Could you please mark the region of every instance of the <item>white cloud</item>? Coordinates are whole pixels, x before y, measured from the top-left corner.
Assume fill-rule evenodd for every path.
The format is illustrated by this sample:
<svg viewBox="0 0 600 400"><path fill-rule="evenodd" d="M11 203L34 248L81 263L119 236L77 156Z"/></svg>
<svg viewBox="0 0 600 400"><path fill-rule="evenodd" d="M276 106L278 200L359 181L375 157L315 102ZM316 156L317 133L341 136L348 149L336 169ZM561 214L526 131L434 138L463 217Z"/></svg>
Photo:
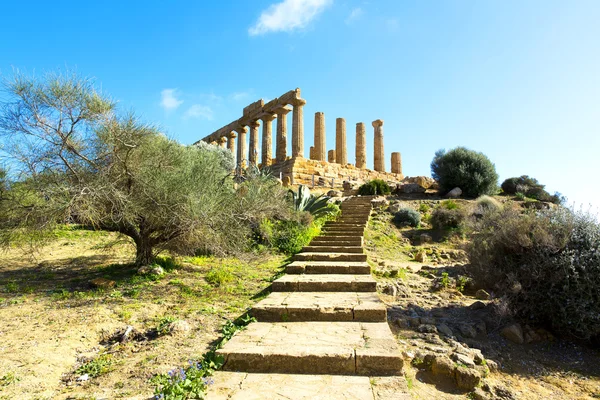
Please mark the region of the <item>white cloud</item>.
<svg viewBox="0 0 600 400"><path fill-rule="evenodd" d="M183 102L183 100L179 100L176 96L177 89L165 89L161 91L161 105L164 109L168 111L177 109Z"/></svg>
<svg viewBox="0 0 600 400"><path fill-rule="evenodd" d="M184 115L184 118L199 118L209 120L213 120L213 111L210 106L206 106L199 104L194 104L188 108Z"/></svg>
<svg viewBox="0 0 600 400"><path fill-rule="evenodd" d="M282 31L287 32L304 28L328 6L334 1L332 0L285 0L281 2L270 6L262 12L257 22L248 31L251 36L262 35L271 32L278 32Z"/></svg>
<svg viewBox="0 0 600 400"><path fill-rule="evenodd" d="M234 101L240 101L245 99L249 97L251 93L247 92L236 92L232 94L231 97Z"/></svg>
<svg viewBox="0 0 600 400"><path fill-rule="evenodd" d="M350 24L361 17L364 13L362 9L358 7L356 8L354 8L346 19L345 22L346 24Z"/></svg>

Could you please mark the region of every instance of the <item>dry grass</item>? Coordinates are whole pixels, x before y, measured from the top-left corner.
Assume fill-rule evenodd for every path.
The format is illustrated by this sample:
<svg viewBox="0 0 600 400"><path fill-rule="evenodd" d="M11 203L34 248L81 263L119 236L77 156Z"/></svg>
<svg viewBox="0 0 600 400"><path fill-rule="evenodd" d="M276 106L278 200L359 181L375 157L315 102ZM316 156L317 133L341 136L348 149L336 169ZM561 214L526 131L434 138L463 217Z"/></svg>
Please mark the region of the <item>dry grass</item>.
<svg viewBox="0 0 600 400"><path fill-rule="evenodd" d="M33 257L27 256L19 246L0 254L0 319L4 322L0 329L0 399L126 398L131 399L149 398L153 389L148 381L154 374L166 371L204 353L212 341L219 337L219 329L227 319L235 319L259 299L282 264L283 258L265 255L244 261L203 257L178 259L179 266L160 278L141 277L130 265L134 255L132 247L124 242L107 250L103 248L118 238L112 234L69 229L60 233ZM141 332L153 332L162 320L185 319L191 327L190 332L174 336L163 335L142 341L133 341L112 346L100 345L104 337L130 324ZM86 361L97 359L102 352L110 355L102 374L83 383L73 382L80 374L71 374ZM98 277L114 280L117 284L109 290L92 289L89 282Z"/></svg>

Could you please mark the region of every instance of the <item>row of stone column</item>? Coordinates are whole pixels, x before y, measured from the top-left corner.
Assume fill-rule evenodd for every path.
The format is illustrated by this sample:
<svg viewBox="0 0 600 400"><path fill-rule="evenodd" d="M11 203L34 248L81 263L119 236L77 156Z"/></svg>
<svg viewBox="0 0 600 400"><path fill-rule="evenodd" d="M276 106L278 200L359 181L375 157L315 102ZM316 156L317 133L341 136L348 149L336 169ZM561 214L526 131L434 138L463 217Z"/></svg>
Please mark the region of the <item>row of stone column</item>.
<svg viewBox="0 0 600 400"><path fill-rule="evenodd" d="M260 117L263 129L262 140L261 162L264 167L272 164L272 121L277 118L275 163L286 161L287 155L287 114L293 110L292 125L292 157L303 157L304 141L303 107L307 102L302 99L296 99L292 104L293 108L284 105L272 111L275 113L266 113ZM250 165L256 165L258 161L259 131L260 124L258 119L249 123L250 130L249 149L246 149L246 138L248 131L247 126L241 126L226 137L221 137L218 143L222 148L226 147L236 156L235 140L237 136L237 165L246 166L246 159ZM347 155L346 130L346 122L344 118L336 118L336 142L335 151L331 150L327 156L328 161L344 165L348 164ZM323 112L316 112L315 117L314 145L311 149L310 159L326 161L326 145L325 118ZM372 122L374 129L374 171L385 172L383 129L384 121L379 119ZM359 169L366 169L366 133L365 124L361 122L356 124L356 144L355 153L356 159L355 166ZM391 166L392 173L401 173L401 155L397 153L392 153Z"/></svg>
<svg viewBox="0 0 600 400"><path fill-rule="evenodd" d="M307 102L302 99L295 99L292 103L292 109L288 106L282 106L274 110L273 113L266 113L260 117L263 129L262 136L262 141L261 162L263 166L268 166L272 164L273 155L272 152L272 121L277 118L276 139L276 152L275 157L277 163L285 161L287 157L287 114L293 110L292 123L292 157L303 157L304 141L303 107ZM224 148L227 147L233 154L237 156L237 165L245 168L247 162L252 165L259 163L257 159L259 142L259 126L261 125L258 119L249 123L250 130L249 149L246 149L246 137L249 129L245 126L241 126L227 136L221 137L218 142L213 142L213 144L217 144ZM235 147L235 140L237 137L237 153Z"/></svg>
<svg viewBox="0 0 600 400"><path fill-rule="evenodd" d="M347 155L346 130L346 122L344 118L336 118L336 141L335 150L330 150L327 156L327 161L331 163L337 163L343 165L348 164ZM311 159L326 161L325 122L324 113L318 111L315 115L315 126L314 149L311 153ZM384 151L383 128L384 121L379 119L372 122L374 129L374 170L380 172L385 172ZM355 166L359 169L366 169L366 133L365 124L361 122L356 124L356 142L355 155L356 159ZM395 151L392 155L391 165L392 173L401 173L401 154Z"/></svg>

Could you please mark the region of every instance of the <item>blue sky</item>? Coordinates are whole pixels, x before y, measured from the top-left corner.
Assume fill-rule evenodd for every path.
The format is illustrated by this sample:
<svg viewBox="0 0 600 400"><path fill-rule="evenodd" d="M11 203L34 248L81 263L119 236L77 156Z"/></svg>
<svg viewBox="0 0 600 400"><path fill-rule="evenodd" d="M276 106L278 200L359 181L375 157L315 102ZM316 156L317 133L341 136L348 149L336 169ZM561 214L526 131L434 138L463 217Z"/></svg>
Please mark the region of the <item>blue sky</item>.
<svg viewBox="0 0 600 400"><path fill-rule="evenodd" d="M383 118L387 169L390 151L401 151L405 175L430 175L429 165L436 150L462 145L485 153L495 163L501 178L526 174L538 178L551 191L560 191L576 203L600 205L599 165L600 127L600 2L593 0L556 1L552 0L421 1L388 0L358 1L350 0L154 1L87 1L30 1L26 7L16 2L5 3L0 21L0 74L10 77L14 67L29 73L68 68L96 78L104 90L117 99L124 110L132 109L183 143L191 143L239 117L244 106L262 97L267 100L299 86L307 103L305 110L306 156L312 141L315 111L325 112L328 150L334 147L335 117L347 118L349 161L354 161L354 123L367 123L368 167L373 167L371 121Z"/></svg>

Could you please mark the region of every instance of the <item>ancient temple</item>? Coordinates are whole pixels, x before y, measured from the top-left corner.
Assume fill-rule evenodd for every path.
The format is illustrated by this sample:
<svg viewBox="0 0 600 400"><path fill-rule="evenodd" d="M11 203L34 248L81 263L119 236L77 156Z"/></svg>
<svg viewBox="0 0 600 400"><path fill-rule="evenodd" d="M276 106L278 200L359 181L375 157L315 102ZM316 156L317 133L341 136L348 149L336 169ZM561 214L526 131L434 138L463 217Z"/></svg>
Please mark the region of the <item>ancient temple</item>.
<svg viewBox="0 0 600 400"><path fill-rule="evenodd" d="M254 165L261 167L269 167L274 174L289 182L321 185L340 184L344 181L362 182L377 178L396 183L403 178L400 152L391 152L391 172L385 172L385 160L383 130L384 121L380 119L372 121L373 130L374 170L366 169L367 132L363 122L356 123L355 164L348 163L347 155L346 122L344 118L336 118L335 150L326 150L325 116L323 112L316 112L314 122L314 143L310 148L309 159L304 159L304 123L303 108L306 102L301 96L301 92L298 87L266 103L261 99L243 108L243 116L200 140L227 148L233 153L239 168ZM292 111L291 154L287 155L288 139L287 115ZM275 152L273 156L272 123L277 119L275 139ZM259 146L261 146L261 160L257 160ZM262 134L259 139L259 129L262 125Z"/></svg>

